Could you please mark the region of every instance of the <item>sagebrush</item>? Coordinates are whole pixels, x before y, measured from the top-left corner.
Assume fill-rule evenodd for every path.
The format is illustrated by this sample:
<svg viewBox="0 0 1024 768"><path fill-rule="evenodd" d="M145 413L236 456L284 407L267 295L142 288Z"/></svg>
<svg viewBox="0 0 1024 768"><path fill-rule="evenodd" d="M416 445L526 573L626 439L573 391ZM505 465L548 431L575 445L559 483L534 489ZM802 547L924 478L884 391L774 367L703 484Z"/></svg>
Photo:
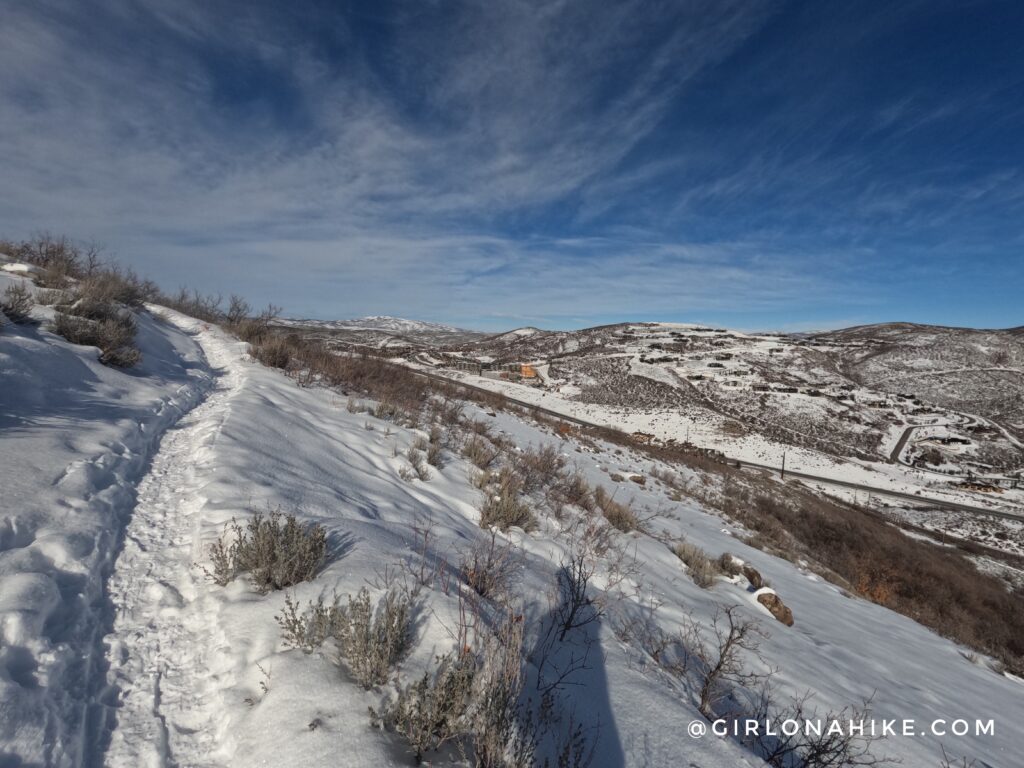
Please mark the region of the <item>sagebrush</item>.
<svg viewBox="0 0 1024 768"><path fill-rule="evenodd" d="M282 589L314 578L322 566L327 550L326 530L319 524L303 526L293 514L285 515L277 510L266 515L257 512L243 528L235 519L229 524L221 538L210 547L209 552L214 568L208 573L217 584L225 586L239 575L245 573L255 588L262 593Z"/></svg>

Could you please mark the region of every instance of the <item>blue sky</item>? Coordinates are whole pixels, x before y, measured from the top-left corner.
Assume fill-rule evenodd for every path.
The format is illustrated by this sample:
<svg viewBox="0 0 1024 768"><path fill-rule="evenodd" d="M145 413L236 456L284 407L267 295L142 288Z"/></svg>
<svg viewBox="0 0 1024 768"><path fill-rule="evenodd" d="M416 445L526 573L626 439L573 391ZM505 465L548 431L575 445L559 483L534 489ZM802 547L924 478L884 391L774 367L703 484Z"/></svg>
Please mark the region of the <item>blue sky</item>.
<svg viewBox="0 0 1024 768"><path fill-rule="evenodd" d="M102 244L107 252L171 288L184 284L283 305L289 315L327 318L390 314L493 330L517 326L576 327L623 320L696 321L746 328L798 330L894 320L991 327L1024 325L1024 9L1019 2L631 2L492 0L472 2L217 2L7 0L0 8L0 235L20 239L43 229Z"/></svg>

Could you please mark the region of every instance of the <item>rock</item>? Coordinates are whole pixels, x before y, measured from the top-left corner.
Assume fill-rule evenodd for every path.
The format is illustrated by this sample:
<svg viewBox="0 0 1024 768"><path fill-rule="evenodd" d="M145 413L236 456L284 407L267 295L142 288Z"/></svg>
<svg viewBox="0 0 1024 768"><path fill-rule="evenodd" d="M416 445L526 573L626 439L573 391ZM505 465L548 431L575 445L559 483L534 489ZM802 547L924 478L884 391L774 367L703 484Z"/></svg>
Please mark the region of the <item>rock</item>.
<svg viewBox="0 0 1024 768"><path fill-rule="evenodd" d="M748 564L743 564L742 571L744 575L755 590L760 589L764 586L764 580L758 570Z"/></svg>
<svg viewBox="0 0 1024 768"><path fill-rule="evenodd" d="M784 604L775 592L765 592L757 596L758 602L765 606L778 621L788 626L792 626L794 622L792 610Z"/></svg>

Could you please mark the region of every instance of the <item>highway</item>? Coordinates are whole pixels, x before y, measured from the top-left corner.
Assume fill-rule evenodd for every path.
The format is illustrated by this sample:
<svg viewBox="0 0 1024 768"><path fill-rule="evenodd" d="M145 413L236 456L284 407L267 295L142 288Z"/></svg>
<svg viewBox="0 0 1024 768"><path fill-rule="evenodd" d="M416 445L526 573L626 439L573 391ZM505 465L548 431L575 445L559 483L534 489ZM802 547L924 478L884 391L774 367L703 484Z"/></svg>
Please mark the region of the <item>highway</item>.
<svg viewBox="0 0 1024 768"><path fill-rule="evenodd" d="M910 502L919 505L1015 520L1024 521L1024 512L1019 514L994 510L951 501L932 498L911 493L898 491L787 469L784 475L791 477L837 486ZM599 429L615 428L610 425L600 424L564 414L554 410L515 398L502 392L498 392L457 379L413 368L408 368L415 374L489 395L497 395L510 402L566 422ZM726 457L726 461L741 467L748 467L780 473L779 467Z"/></svg>

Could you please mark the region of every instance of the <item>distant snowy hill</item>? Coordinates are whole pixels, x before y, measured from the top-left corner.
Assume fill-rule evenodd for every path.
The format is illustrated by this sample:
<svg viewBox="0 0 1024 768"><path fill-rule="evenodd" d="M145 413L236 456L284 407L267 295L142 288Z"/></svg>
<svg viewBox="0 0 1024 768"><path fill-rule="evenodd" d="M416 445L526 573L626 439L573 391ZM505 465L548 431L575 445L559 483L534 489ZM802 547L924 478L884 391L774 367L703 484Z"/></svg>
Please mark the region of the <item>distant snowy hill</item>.
<svg viewBox="0 0 1024 768"><path fill-rule="evenodd" d="M343 320L328 320L281 318L277 321L280 325L331 330L364 330L388 332L397 334L420 333L464 333L468 331L453 326L423 321L413 320L388 316L368 316L362 318Z"/></svg>

